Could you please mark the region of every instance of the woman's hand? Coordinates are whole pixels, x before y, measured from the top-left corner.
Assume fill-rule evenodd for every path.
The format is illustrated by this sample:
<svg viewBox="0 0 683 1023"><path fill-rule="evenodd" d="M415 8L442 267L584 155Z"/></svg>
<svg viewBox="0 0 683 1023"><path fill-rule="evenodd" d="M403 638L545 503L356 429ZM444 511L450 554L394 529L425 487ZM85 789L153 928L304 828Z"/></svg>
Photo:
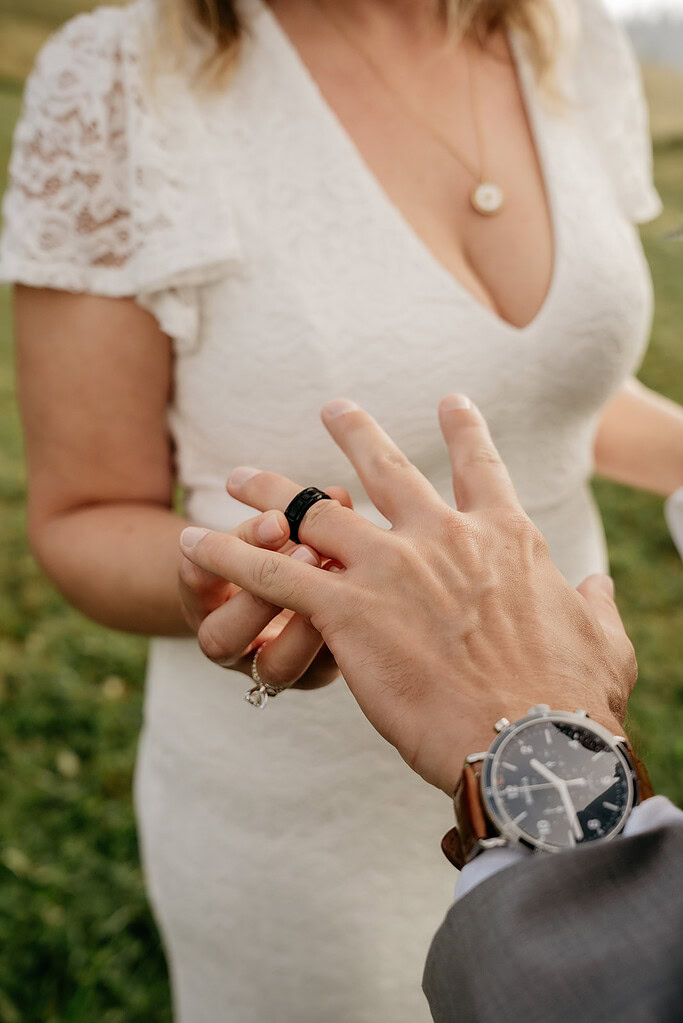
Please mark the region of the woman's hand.
<svg viewBox="0 0 683 1023"><path fill-rule="evenodd" d="M336 662L317 631L306 618L243 590L235 584L192 563L187 557L182 557L179 573L179 589L185 619L197 636L200 647L208 658L221 666L232 668L250 676L253 657L256 650L263 647L259 660L259 674L264 681L277 688L294 685L298 688L313 689L330 684L340 674ZM323 561L311 547L291 543L289 536L289 526L283 511L270 511L242 523L228 534L261 549L281 553L312 567L323 568ZM259 472L264 481L260 489L265 507L276 507L282 504L282 489L279 477ZM191 541L198 542L208 531L197 527L187 527L182 536L183 550ZM351 507L351 500L344 488L330 487L326 492L344 506ZM239 469L230 478L234 482L254 474L255 470Z"/></svg>
<svg viewBox="0 0 683 1023"><path fill-rule="evenodd" d="M637 380L630 378L617 393L603 411L595 439L595 468L599 474L617 482L667 497L683 486L683 407L647 388Z"/></svg>
<svg viewBox="0 0 683 1023"><path fill-rule="evenodd" d="M627 701L637 675L634 655L615 606L610 579L592 576L577 593L553 565L544 539L524 513L480 414L458 395L440 405L441 426L451 456L457 511L448 506L367 413L349 402L333 402L322 412L326 427L354 466L371 500L393 526L386 531L331 500L310 507L299 529L302 539L344 568L334 575L221 534L207 533L184 552L197 566L236 581L258 597L295 608L325 637L358 704L376 728L423 778L452 794L465 755L489 746L493 722L502 717L520 718L532 704L549 703L558 711L582 708L615 733L621 730ZM228 486L233 496L263 510L279 487L277 507L284 508L301 486L262 472Z"/></svg>
<svg viewBox="0 0 683 1023"><path fill-rule="evenodd" d="M675 546L683 560L683 407L647 388L635 379L628 380L603 411L595 441L595 455L596 471L612 480L658 494L667 498L665 505L665 517Z"/></svg>

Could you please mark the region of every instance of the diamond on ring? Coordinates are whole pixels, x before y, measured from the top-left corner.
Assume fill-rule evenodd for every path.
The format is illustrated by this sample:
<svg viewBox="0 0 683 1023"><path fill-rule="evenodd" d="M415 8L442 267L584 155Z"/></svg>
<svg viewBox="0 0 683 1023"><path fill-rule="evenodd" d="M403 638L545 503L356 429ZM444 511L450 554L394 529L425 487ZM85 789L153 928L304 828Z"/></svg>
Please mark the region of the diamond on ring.
<svg viewBox="0 0 683 1023"><path fill-rule="evenodd" d="M258 709L262 709L265 706L268 699L268 694L264 687L256 686L244 693L244 699L251 705Z"/></svg>
<svg viewBox="0 0 683 1023"><path fill-rule="evenodd" d="M288 686L276 687L272 686L262 680L258 670L258 661L260 654L267 644L264 644L255 651L251 664L251 674L255 685L245 693L242 698L257 709L263 709L266 705L269 698L274 698Z"/></svg>

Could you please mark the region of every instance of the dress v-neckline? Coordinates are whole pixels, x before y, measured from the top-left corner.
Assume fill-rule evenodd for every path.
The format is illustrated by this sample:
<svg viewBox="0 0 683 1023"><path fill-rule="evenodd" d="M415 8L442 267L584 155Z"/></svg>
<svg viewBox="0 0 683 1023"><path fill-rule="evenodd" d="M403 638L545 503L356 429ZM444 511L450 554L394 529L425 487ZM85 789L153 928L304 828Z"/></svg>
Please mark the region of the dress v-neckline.
<svg viewBox="0 0 683 1023"><path fill-rule="evenodd" d="M345 150L350 164L366 192L374 197L375 202L416 255L456 298L467 303L484 321L519 340L536 333L543 324L551 308L557 288L561 267L561 252L557 198L549 156L539 125L541 115L531 82L531 72L523 55L521 43L512 30L508 36L527 119L540 170L551 223L553 262L550 282L541 305L530 321L522 326L515 325L481 302L439 258L422 237L400 208L390 197L334 109L328 101L295 45L265 0L248 0L256 15L260 15L276 46L290 65L302 88L340 147Z"/></svg>

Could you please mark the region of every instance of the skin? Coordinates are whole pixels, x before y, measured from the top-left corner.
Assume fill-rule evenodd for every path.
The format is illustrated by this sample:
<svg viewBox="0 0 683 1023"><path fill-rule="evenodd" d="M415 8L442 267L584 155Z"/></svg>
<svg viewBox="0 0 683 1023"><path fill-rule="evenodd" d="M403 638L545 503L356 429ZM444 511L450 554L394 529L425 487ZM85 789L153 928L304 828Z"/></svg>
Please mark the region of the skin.
<svg viewBox="0 0 683 1023"><path fill-rule="evenodd" d="M477 43L451 41L438 20L425 18L425 5L357 2L324 5L333 9L334 24L321 15L315 3L274 0L270 6L331 106L385 192L445 268L486 308L517 326L528 324L540 310L549 287L554 263L552 231L543 182L512 57L503 34L491 38L485 51ZM340 22L348 36L370 51L390 82L418 108L429 113L429 119L460 150L476 162L477 145L464 49L468 50L479 106L488 129L488 176L504 183L509 200L505 212L490 220L477 215L470 206L473 176L410 114L335 26Z"/></svg>
<svg viewBox="0 0 683 1023"><path fill-rule="evenodd" d="M43 568L75 606L92 618L119 629L148 634L191 635L206 615L236 594L236 588L191 569L178 554L178 538L187 521L172 511L173 471L170 442L165 423L172 376L170 346L153 319L131 300L117 300L21 288L16 290L19 396L23 415L29 483L28 528L32 547ZM288 679L300 679L302 686L311 687L331 681L339 673L318 635L304 622L285 612L273 623L274 609L264 617L262 602L244 594L231 606L252 621L244 648L282 636L268 651L276 673L279 661L286 662ZM277 532L278 516L267 516L272 532L259 533L264 524L260 518L238 528L236 535L280 549L290 550L286 520ZM247 657L231 658L227 651L222 661L248 673ZM343 488L330 488L330 493L347 505L351 501ZM301 548L299 553L319 564L316 555ZM261 622L271 624L261 636Z"/></svg>
<svg viewBox="0 0 683 1023"><path fill-rule="evenodd" d="M448 794L453 793L465 755L490 745L492 723L502 717L521 718L534 703L548 703L556 710L583 708L616 734L622 731L627 702L637 676L635 657L614 603L611 580L593 576L576 592L553 565L545 541L523 511L481 415L460 396L452 396L440 406L440 423L452 463L457 511L448 505L368 414L349 401L339 400L324 407L323 420L332 437L350 460L372 502L392 525L384 530L335 502L319 502L306 513L299 533L308 544L343 567L326 572L216 532L189 527L180 538L184 557L205 571L233 581L272 604L295 608L323 637L359 705L373 725L419 775ZM259 473L230 488L243 502L260 509L277 493L280 508L301 485L270 473ZM230 625L222 608L209 629L203 624L214 644Z"/></svg>
<svg viewBox="0 0 683 1023"><path fill-rule="evenodd" d="M606 477L627 485L667 497L683 485L683 417L681 407L676 403L650 390L635 379L630 379L603 412L595 443L595 459L598 472Z"/></svg>
<svg viewBox="0 0 683 1023"><path fill-rule="evenodd" d="M173 387L172 347L153 318L132 301L17 287L15 299L19 386L28 466L29 534L36 557L67 598L88 616L112 627L145 634L190 635L232 591L183 567L176 541L186 521L173 510L174 465L165 412ZM446 41L442 27L422 3L357 0L334 4L334 16L364 40L382 66L465 152L476 152L462 46L468 49L491 139L490 172L504 180L510 200L504 213L490 222L474 214L468 205L472 179L403 108L310 0L274 0L272 9L386 193L442 263L492 313L520 326L530 321L542 306L552 274L552 235L544 188L510 54L503 36L492 37L485 51L475 43ZM666 495L683 483L683 411L630 384L607 408L597 437L598 472ZM330 680L329 656L301 622L294 626L300 639L286 647L270 644L263 668L312 685ZM290 619L284 615L261 637L257 628L237 658L231 643L222 661L248 671L247 653ZM263 618L254 612L254 627Z"/></svg>

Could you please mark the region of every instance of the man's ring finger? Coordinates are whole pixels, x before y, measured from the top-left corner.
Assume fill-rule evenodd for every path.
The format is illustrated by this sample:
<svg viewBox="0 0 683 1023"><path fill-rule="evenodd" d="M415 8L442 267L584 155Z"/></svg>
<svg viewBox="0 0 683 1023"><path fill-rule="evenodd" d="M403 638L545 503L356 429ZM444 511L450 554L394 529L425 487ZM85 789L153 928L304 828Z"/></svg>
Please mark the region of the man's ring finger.
<svg viewBox="0 0 683 1023"><path fill-rule="evenodd" d="M331 500L329 495L315 487L308 487L298 493L287 507L284 513L290 527L290 539L295 543L299 543L299 528L308 510L317 502L323 500Z"/></svg>

